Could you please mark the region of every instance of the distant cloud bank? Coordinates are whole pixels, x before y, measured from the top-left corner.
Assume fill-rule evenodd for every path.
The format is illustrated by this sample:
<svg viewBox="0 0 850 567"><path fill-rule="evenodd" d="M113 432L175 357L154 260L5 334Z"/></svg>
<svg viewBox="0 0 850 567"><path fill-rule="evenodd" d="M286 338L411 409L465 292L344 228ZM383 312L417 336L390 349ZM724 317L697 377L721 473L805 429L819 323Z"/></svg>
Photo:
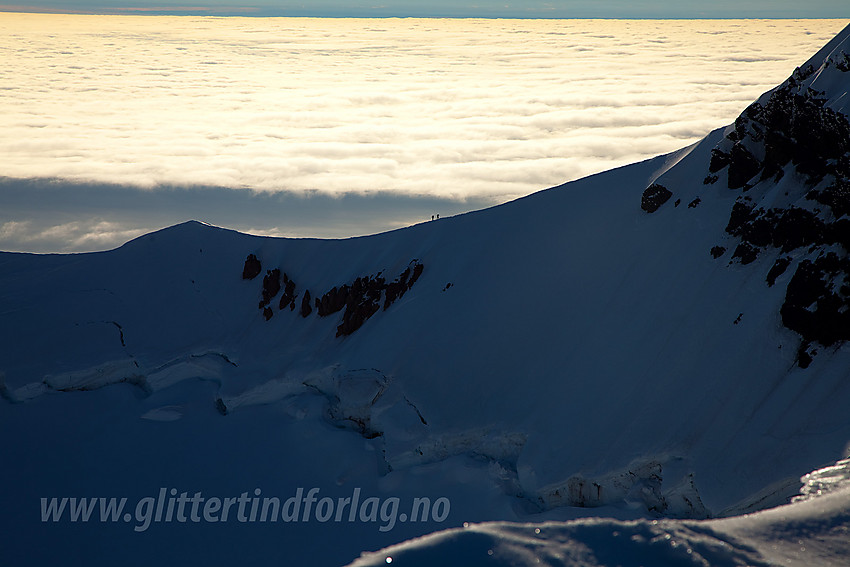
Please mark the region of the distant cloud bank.
<svg viewBox="0 0 850 567"><path fill-rule="evenodd" d="M0 204L17 179L51 179L50 192L63 183L78 197L74 220L81 235L73 251L113 246L150 224L120 208L138 197L189 188L228 202L213 216L236 228L291 235L294 230L261 214L262 223L226 222L235 205L220 195L232 189L247 210L259 205L256 194L279 194L293 207L310 195L382 204L383 224L347 225L342 234L314 209L314 224L298 227L299 235L319 236L356 234L427 219L434 204L447 204L442 213L505 201L543 188L684 147L731 120L761 93L777 84L848 23L844 20L758 21L416 20L299 19L94 16L5 14L0 17L0 49L4 54L0 109ZM49 249L51 238L37 236L68 223L46 221L37 202L21 197L14 214L0 209L0 249ZM111 211L84 201L92 197L81 186L99 186L101 191L132 191L133 199L118 200ZM192 203L180 201L172 220L192 218ZM407 198L423 208L398 207ZM164 210L155 218L172 219Z"/></svg>

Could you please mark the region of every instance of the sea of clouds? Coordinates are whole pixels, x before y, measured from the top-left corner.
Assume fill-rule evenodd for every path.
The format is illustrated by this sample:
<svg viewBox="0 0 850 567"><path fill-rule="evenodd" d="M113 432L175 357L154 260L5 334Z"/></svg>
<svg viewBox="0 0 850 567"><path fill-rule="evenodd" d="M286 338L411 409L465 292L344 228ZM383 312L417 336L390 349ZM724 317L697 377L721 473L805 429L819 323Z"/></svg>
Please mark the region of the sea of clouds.
<svg viewBox="0 0 850 567"><path fill-rule="evenodd" d="M694 21L232 18L0 14L0 250L73 251L109 248L143 232L190 218L271 235L342 237L388 229L501 202L577 178L681 148L734 119L756 97L780 82L846 25L847 20L698 20Z"/></svg>

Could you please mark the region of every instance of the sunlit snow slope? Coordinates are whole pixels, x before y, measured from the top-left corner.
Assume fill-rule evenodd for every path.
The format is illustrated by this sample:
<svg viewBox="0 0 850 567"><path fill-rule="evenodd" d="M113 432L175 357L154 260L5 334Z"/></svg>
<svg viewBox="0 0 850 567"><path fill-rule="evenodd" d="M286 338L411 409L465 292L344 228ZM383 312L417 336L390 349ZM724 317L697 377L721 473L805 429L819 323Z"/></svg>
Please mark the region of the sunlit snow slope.
<svg viewBox="0 0 850 567"><path fill-rule="evenodd" d="M828 489L819 488L817 495L807 492L792 504L757 513L720 520L685 521L679 520L637 520L624 522L610 519L592 519L534 524L492 523L472 525L439 533L363 556L350 567L376 566L391 563L408 567L443 566L486 567L544 565L551 566L590 567L660 565L668 567L729 567L785 565L789 567L836 566L845 565L850 552L850 488L848 484L848 461L811 474L829 478Z"/></svg>
<svg viewBox="0 0 850 567"><path fill-rule="evenodd" d="M0 480L21 488L0 521L17 529L20 558L36 551L19 542L57 535L41 524L22 528L14 504L26 507L66 486L96 494L100 489L191 481L195 472L214 488L216 466L231 484L262 460L263 478L344 486L368 483L388 495L419 487L456 497L456 509L472 519L533 519L582 507L620 510L622 514L701 518L757 509L784 502L803 473L847 455L850 438L848 369L850 250L850 127L847 120L850 77L850 29L846 29L787 82L761 99L738 122L679 152L572 182L501 206L373 236L342 241L258 238L190 221L140 238L110 252L75 255L0 254L0 369L3 373L0 419L10 456ZM406 526L407 532L351 537L339 553L345 558L421 533L423 528ZM339 557L306 536L286 544L289 552L338 562ZM109 454L120 464L100 470L97 456ZM208 447L202 456L178 449L187 443ZM238 463L214 451L245 450ZM68 540L89 533L74 525ZM146 451L145 466L133 451Z"/></svg>

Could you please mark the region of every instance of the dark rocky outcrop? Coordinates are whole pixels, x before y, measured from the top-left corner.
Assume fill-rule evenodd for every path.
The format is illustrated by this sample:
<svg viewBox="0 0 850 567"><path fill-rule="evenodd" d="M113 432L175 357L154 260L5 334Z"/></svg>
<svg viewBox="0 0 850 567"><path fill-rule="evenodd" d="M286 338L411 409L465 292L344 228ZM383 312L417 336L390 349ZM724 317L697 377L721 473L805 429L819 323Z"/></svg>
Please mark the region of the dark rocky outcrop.
<svg viewBox="0 0 850 567"><path fill-rule="evenodd" d="M408 289L410 289L422 274L424 270L424 265L418 262L414 262L414 269L411 278L408 283Z"/></svg>
<svg viewBox="0 0 850 567"><path fill-rule="evenodd" d="M279 309L283 309L287 307L291 310L295 310L295 300L297 296L295 292L296 286L295 282L289 278L288 274L283 273L281 283L281 270L278 268L267 271L263 279L261 294L261 299L258 304L258 308L261 309L264 317L267 321L271 319L274 313L270 305L272 300L283 290L283 293L279 302ZM243 272L243 276L252 274L259 267L259 260L253 255L249 255L246 261L246 266Z"/></svg>
<svg viewBox="0 0 850 567"><path fill-rule="evenodd" d="M397 279L387 285L386 289L384 305L383 308L386 309L397 299L403 296L408 289L408 280L411 274L411 270L409 266Z"/></svg>
<svg viewBox="0 0 850 567"><path fill-rule="evenodd" d="M787 287L785 301L780 311L784 325L800 334L806 342L817 342L825 346L850 339L850 267L850 260L832 252L820 256L813 261L806 259L801 262Z"/></svg>
<svg viewBox="0 0 850 567"><path fill-rule="evenodd" d="M713 258L717 259L724 255L726 251L726 248L721 246L715 246L711 248L710 252Z"/></svg>
<svg viewBox="0 0 850 567"><path fill-rule="evenodd" d="M290 279L285 272L283 275L283 288L284 292L279 303L279 309L284 310L287 306L292 312L295 308L295 300L297 296L295 292L296 285L294 281Z"/></svg>
<svg viewBox="0 0 850 567"><path fill-rule="evenodd" d="M739 199L733 205L728 223L724 231L735 236L740 236L744 226L752 221L755 217L753 213L754 207Z"/></svg>
<svg viewBox="0 0 850 567"><path fill-rule="evenodd" d="M797 358L798 366L803 369L808 368L813 361L813 357L808 351L810 344L804 341L799 348L797 354Z"/></svg>
<svg viewBox="0 0 850 567"><path fill-rule="evenodd" d="M711 149L711 155L708 167L710 174L713 174L728 166L730 162L730 155L727 153L717 148ZM710 175L706 179L712 178L715 180L710 183L712 183L717 180L717 175Z"/></svg>
<svg viewBox="0 0 850 567"><path fill-rule="evenodd" d="M384 278L379 275L374 277L370 276L358 277L351 286L346 301L346 308L343 314L342 323L338 326L336 336L349 335L361 327L363 323L380 309L380 299L386 286Z"/></svg>
<svg viewBox="0 0 850 567"><path fill-rule="evenodd" d="M312 313L311 298L310 290L306 290L302 299L300 310L300 315L304 318L308 317Z"/></svg>
<svg viewBox="0 0 850 567"><path fill-rule="evenodd" d="M845 72L850 71L850 56L842 51L841 53L837 55L835 59L832 60L832 62L840 71Z"/></svg>
<svg viewBox="0 0 850 567"><path fill-rule="evenodd" d="M361 327L365 321L373 315L380 309L379 305L368 300L353 304L344 313L342 322L337 328L336 336L350 335Z"/></svg>
<svg viewBox="0 0 850 567"><path fill-rule="evenodd" d="M780 310L783 325L801 335L803 342L797 358L798 365L804 368L811 364L814 351L808 347L815 342L828 346L839 341L850 340L850 260L850 219L835 220L834 216L824 219L818 210L810 210L791 205L784 208L757 208L740 199L733 205L726 231L740 240L733 256L745 264L753 263L762 248L775 248L786 254L802 248L809 257L801 261L788 284L785 299ZM766 284L771 287L793 262L789 255L776 260L766 276ZM835 290L837 280L845 282Z"/></svg>
<svg viewBox="0 0 850 567"><path fill-rule="evenodd" d="M411 289L414 284L421 274L424 267L421 263L415 263L412 270L409 265L398 278L386 286L386 294L383 308L386 310L395 300L401 298L407 290Z"/></svg>
<svg viewBox="0 0 850 567"><path fill-rule="evenodd" d="M714 184L725 169L729 189L745 192L733 203L725 231L738 240L733 257L743 264L754 262L762 250L777 249L784 255L776 259L765 278L771 288L792 265L792 251L798 263L794 274L789 278L780 314L784 326L798 333L802 339L797 358L798 366L808 367L816 353L815 343L828 346L850 339L850 217L850 135L849 118L833 108L826 93L814 90L807 82L818 72L812 65L797 69L787 81L748 107L738 118L726 136L711 152L705 184ZM844 53L825 62L823 69L848 63ZM781 197L774 188L781 179L785 186ZM711 254L717 258L721 248L714 247Z"/></svg>
<svg viewBox="0 0 850 567"><path fill-rule="evenodd" d="M413 261L396 279L388 284L381 274L359 277L351 284L333 288L319 299L317 298L315 304L320 316L324 317L344 309L342 322L338 325L336 336L350 335L358 329L383 306L384 311L413 286L422 273L425 266L417 261Z"/></svg>
<svg viewBox="0 0 850 567"><path fill-rule="evenodd" d="M349 335L361 327L366 320L377 312L380 307L381 293L386 286L383 278L379 275L374 277L368 276L357 278L351 286L346 298L345 311L342 315L342 321L336 329L336 336Z"/></svg>
<svg viewBox="0 0 850 567"><path fill-rule="evenodd" d="M266 275L263 280L262 294L262 298L259 304L260 308L264 307L269 304L274 297L279 293L281 288L280 275L280 270L276 268L272 270L268 270Z"/></svg>
<svg viewBox="0 0 850 567"><path fill-rule="evenodd" d="M811 190L807 195L808 198L827 206L831 209L837 219L850 213L850 153L842 156L833 164L828 169L833 179L829 185L821 190Z"/></svg>
<svg viewBox="0 0 850 567"><path fill-rule="evenodd" d="M785 208L757 209L741 201L737 201L734 205L726 229L727 233L740 237L741 241L755 247L764 247L771 246L787 253L800 247L839 242L843 235L842 225L829 225L817 217L816 213L802 208L791 206Z"/></svg>
<svg viewBox="0 0 850 567"><path fill-rule="evenodd" d="M697 197L691 201L688 205L688 208L696 208L701 202L701 197Z"/></svg>
<svg viewBox="0 0 850 567"><path fill-rule="evenodd" d="M251 280L261 273L262 269L261 263L257 257L253 254L249 254L246 259L244 265L242 275L242 279L246 279Z"/></svg>
<svg viewBox="0 0 850 567"><path fill-rule="evenodd" d="M766 281L769 287L772 287L778 277L785 273L792 260L791 257L782 257L777 259L769 271L766 277Z"/></svg>
<svg viewBox="0 0 850 567"><path fill-rule="evenodd" d="M819 92L799 84L809 76L808 70L798 70L790 79L771 93L764 103L756 102L749 106L735 122L734 130L729 133L721 146L713 150L708 170L712 174L728 167L728 188L733 189L746 188L749 181L759 174L761 180L770 179L779 180L786 166L791 164L797 172L804 175L810 185L817 184L828 171L830 163L840 159L850 150L850 123L844 115L827 106L826 101Z"/></svg>
<svg viewBox="0 0 850 567"><path fill-rule="evenodd" d="M645 212L650 213L657 211L660 207L662 205L669 200L673 193L661 184L652 184L644 190L641 200L641 207Z"/></svg>
<svg viewBox="0 0 850 567"><path fill-rule="evenodd" d="M760 250L747 242L743 241L736 247L732 257L734 259L740 259L742 265L746 265L755 261Z"/></svg>
<svg viewBox="0 0 850 567"><path fill-rule="evenodd" d="M394 281L387 283L381 272L377 274L358 277L350 284L335 286L321 296L314 299L309 290L305 291L301 301L299 312L302 318L306 318L313 313L313 305L321 318L343 311L342 319L337 328L336 337L349 335L357 330L382 307L386 310L409 290L423 273L424 265L414 259L408 266ZM267 321L275 315L270 303L282 291L278 306L280 310L295 310L297 297L295 281L286 273L281 274L279 267L268 271L263 279L262 298L258 305ZM249 257L253 272L253 260Z"/></svg>
<svg viewBox="0 0 850 567"><path fill-rule="evenodd" d="M324 317L342 310L347 304L350 289L348 285L344 285L339 288L335 286L320 298L316 298L315 302L315 306L320 317Z"/></svg>
<svg viewBox="0 0 850 567"><path fill-rule="evenodd" d="M728 178L728 185L729 189L747 188L747 182L760 172L762 165L754 155L741 143L736 143L732 147L729 157Z"/></svg>

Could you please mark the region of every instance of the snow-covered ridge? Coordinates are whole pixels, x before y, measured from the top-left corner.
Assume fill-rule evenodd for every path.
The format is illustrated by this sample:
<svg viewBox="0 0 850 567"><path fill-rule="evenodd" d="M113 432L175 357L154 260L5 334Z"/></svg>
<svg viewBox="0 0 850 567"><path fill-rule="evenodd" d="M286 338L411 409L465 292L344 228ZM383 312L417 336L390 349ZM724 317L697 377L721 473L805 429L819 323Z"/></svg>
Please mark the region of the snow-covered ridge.
<svg viewBox="0 0 850 567"><path fill-rule="evenodd" d="M816 497L846 489L850 486L850 459L844 459L835 463L834 465L816 470L802 477L803 487L801 488L800 495L792 499L796 502L808 500Z"/></svg>
<svg viewBox="0 0 850 567"><path fill-rule="evenodd" d="M488 523L466 525L462 528L437 533L361 556L349 567L368 567L392 563L413 567L443 565L448 567L480 565L521 567L539 565L585 567L605 567L617 565L657 565L690 567L727 566L766 566L809 567L813 565L834 566L845 564L850 548L850 486L847 481L846 461L814 472L802 479L806 496L796 499L795 503L764 512L723 520L694 521L654 520L620 521L609 519L591 519L533 524ZM812 478L842 478L827 494L811 495Z"/></svg>

